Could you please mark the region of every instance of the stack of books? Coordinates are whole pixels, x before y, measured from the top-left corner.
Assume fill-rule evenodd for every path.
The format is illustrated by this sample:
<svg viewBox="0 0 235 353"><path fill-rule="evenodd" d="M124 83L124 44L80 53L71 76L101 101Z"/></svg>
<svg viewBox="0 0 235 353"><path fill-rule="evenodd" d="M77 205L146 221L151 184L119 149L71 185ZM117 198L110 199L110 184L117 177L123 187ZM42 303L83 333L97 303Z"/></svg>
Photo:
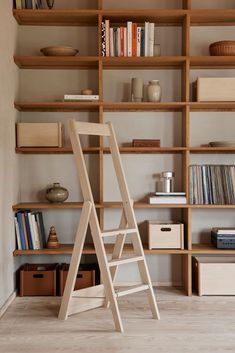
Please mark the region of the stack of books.
<svg viewBox="0 0 235 353"><path fill-rule="evenodd" d="M190 203L193 204L235 204L235 165L192 165L189 167L190 173Z"/></svg>
<svg viewBox="0 0 235 353"><path fill-rule="evenodd" d="M64 100L65 102L78 101L98 101L99 99L99 95L77 95L65 94L64 96Z"/></svg>
<svg viewBox="0 0 235 353"><path fill-rule="evenodd" d="M150 196L149 199L149 204L185 204L187 203L186 196L185 192L156 192L156 193Z"/></svg>
<svg viewBox="0 0 235 353"><path fill-rule="evenodd" d="M133 23L132 21L128 21L126 26L122 26L114 28L110 26L110 20L106 19L102 24L102 56L132 57L149 56L154 56L155 24L146 21L144 27L137 26L137 23Z"/></svg>
<svg viewBox="0 0 235 353"><path fill-rule="evenodd" d="M46 238L42 212L33 212L26 210L28 211L22 211L16 212L14 219L15 223L15 227L17 246L18 250L30 250L41 249L46 247Z"/></svg>
<svg viewBox="0 0 235 353"><path fill-rule="evenodd" d="M211 241L213 245L215 245L216 248L223 249L235 249L235 229L233 226L232 228L226 227L222 227L220 228L212 228L211 233Z"/></svg>

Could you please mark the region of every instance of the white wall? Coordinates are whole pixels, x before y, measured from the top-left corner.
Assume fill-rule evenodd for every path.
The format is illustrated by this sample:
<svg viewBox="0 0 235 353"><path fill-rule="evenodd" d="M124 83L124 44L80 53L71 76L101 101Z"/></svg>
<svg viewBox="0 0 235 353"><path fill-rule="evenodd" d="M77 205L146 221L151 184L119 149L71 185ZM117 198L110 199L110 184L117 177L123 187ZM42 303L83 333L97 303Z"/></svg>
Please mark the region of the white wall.
<svg viewBox="0 0 235 353"><path fill-rule="evenodd" d="M14 290L14 273L16 264L12 254L15 247L15 241L12 206L17 200L19 186L18 167L18 158L14 151L15 145L15 123L17 114L14 108L14 101L17 89L18 79L18 71L13 62L13 56L15 48L17 33L17 29L15 21L12 15L12 2L7 0L2 0L0 4L0 80L0 174L0 308Z"/></svg>

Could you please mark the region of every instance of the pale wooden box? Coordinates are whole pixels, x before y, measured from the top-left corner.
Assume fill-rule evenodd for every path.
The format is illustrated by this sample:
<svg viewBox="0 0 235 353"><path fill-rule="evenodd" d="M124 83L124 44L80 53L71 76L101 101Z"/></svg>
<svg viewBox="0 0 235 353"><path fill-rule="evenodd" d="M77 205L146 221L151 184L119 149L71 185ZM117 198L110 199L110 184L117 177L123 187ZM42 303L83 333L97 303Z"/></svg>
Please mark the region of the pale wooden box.
<svg viewBox="0 0 235 353"><path fill-rule="evenodd" d="M227 77L223 78L219 77L201 77L197 79L196 86L196 93L197 101L231 101L235 101L235 77Z"/></svg>
<svg viewBox="0 0 235 353"><path fill-rule="evenodd" d="M54 123L17 123L16 130L17 147L63 147L63 125L59 122Z"/></svg>
<svg viewBox="0 0 235 353"><path fill-rule="evenodd" d="M177 222L172 221L166 222L148 221L148 243L149 249L184 249L184 224Z"/></svg>
<svg viewBox="0 0 235 353"><path fill-rule="evenodd" d="M235 280L234 282L235 274L235 256L231 257L211 256L204 256L200 257L193 257L193 266L195 282L195 286L198 291L199 296L208 295L235 295Z"/></svg>

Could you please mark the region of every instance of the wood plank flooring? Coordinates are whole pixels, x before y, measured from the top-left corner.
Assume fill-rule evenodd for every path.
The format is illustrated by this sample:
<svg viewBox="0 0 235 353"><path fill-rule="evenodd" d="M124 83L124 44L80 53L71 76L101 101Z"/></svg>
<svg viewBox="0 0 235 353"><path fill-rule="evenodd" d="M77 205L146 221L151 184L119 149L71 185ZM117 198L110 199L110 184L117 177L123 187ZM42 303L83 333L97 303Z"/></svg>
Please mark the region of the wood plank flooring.
<svg viewBox="0 0 235 353"><path fill-rule="evenodd" d="M111 353L153 353L189 353L193 352L216 353L235 352L235 297L185 297L179 289L159 289L156 294L161 317L160 321L152 320L144 292L119 299L120 308L125 332L122 334L115 332L110 310L101 308L70 317L67 321L58 321L57 316L60 302L60 298L46 297L27 297L21 298L17 297L0 321L0 353L50 353L54 352Z"/></svg>

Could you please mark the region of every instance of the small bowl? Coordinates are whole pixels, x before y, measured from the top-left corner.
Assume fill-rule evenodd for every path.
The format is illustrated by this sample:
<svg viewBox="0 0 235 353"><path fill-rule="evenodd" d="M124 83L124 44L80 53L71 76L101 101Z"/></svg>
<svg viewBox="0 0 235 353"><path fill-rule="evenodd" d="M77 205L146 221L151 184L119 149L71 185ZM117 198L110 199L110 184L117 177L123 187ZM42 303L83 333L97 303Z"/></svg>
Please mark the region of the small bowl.
<svg viewBox="0 0 235 353"><path fill-rule="evenodd" d="M76 49L71 47L61 46L49 46L51 47L46 47L39 50L46 56L75 56L77 53L78 55L79 50Z"/></svg>
<svg viewBox="0 0 235 353"><path fill-rule="evenodd" d="M234 56L235 54L235 41L218 41L220 42L215 42L211 44L209 48L210 54L210 55L215 56Z"/></svg>

